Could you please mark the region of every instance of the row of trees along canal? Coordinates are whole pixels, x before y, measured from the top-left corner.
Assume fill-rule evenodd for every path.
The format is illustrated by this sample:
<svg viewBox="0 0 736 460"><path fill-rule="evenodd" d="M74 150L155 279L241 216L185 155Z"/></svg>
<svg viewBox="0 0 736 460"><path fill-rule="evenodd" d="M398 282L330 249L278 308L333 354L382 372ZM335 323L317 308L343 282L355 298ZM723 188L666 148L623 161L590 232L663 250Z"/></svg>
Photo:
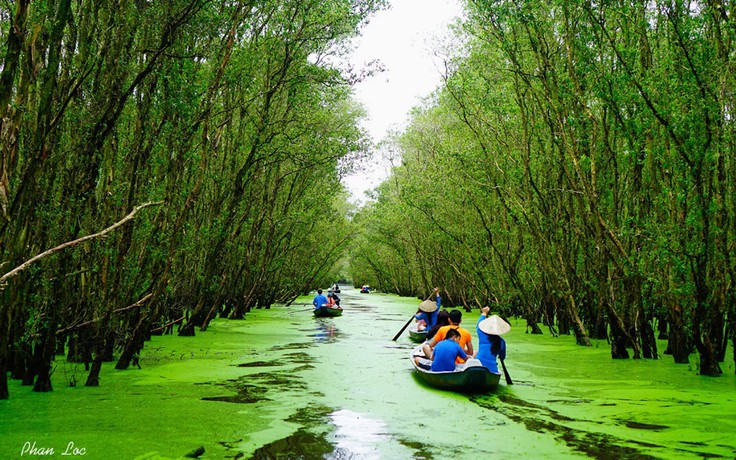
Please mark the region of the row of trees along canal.
<svg viewBox="0 0 736 460"><path fill-rule="evenodd" d="M401 294L417 294L429 286L443 286L450 304L472 306L490 302L504 314L523 316L534 333L542 333L537 323L547 324L551 333L572 333L579 345L589 345L592 339L610 339L612 358L656 358L660 352L671 354L677 363L686 363L695 351L701 375L719 376L728 342L728 330L734 331L736 165L734 143L736 5L731 2L627 1L621 2L468 0L463 55L447 61L446 79L433 98L414 111L409 127L388 147L400 150L403 160L375 193L376 202L355 217L366 230L352 250L355 274L371 273L363 282ZM668 338L667 350L658 351L655 337Z"/></svg>
<svg viewBox="0 0 736 460"><path fill-rule="evenodd" d="M180 322L182 335L192 334L218 314L241 319L248 310L290 300L314 286L333 281L329 271L351 231L343 222L345 197L336 172L346 158L364 149L365 137L357 125L361 110L350 101L350 71L340 71L325 61L381 4L381 0L267 0L251 1L173 0L168 2L59 0L44 3L19 0L0 8L3 64L0 74L0 107L2 158L0 176L0 266L4 274L0 294L0 398L8 398L8 374L41 391L51 391L50 373L54 354L65 353L70 361L92 363L86 385L97 385L101 363L117 357L116 369L126 369L149 337ZM29 265L21 265L46 250L48 254Z"/></svg>

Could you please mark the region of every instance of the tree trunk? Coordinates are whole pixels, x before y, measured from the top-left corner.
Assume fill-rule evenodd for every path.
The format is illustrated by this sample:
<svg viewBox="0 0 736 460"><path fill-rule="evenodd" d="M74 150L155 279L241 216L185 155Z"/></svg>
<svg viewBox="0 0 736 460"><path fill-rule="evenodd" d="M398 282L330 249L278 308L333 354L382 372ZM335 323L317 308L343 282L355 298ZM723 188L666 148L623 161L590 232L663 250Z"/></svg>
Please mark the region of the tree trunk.
<svg viewBox="0 0 736 460"><path fill-rule="evenodd" d="M670 327L667 351L665 353L672 354L675 363L684 364L689 364L689 347L688 338L683 326L682 309L677 305L670 309Z"/></svg>
<svg viewBox="0 0 736 460"><path fill-rule="evenodd" d="M37 345L37 349L41 352L37 354L36 367L37 375L35 384L32 391L37 392L48 392L53 391L52 384L50 379L51 373L51 365L55 352L55 329L46 329L42 334L43 338L41 343Z"/></svg>
<svg viewBox="0 0 736 460"><path fill-rule="evenodd" d="M102 354L102 358L103 362L110 362L114 361L114 351L115 337L115 333L111 331L106 336L103 350Z"/></svg>
<svg viewBox="0 0 736 460"><path fill-rule="evenodd" d="M656 337L660 340L664 340L668 339L668 324L666 319L663 315L658 318L657 326L658 332L658 337Z"/></svg>
<svg viewBox="0 0 736 460"><path fill-rule="evenodd" d="M194 309L189 318L178 334L180 336L195 336L195 327L201 327L206 319L207 313L204 306L204 300L200 299Z"/></svg>
<svg viewBox="0 0 736 460"><path fill-rule="evenodd" d="M611 347L611 355L613 359L629 359L629 354L626 347L629 342L629 337L620 329L619 322L614 319L610 323L611 339L610 337Z"/></svg>
<svg viewBox="0 0 736 460"><path fill-rule="evenodd" d="M92 363L91 369L85 384L85 386L99 386L99 375L101 370L103 359L102 361L102 356L100 353L96 353L95 357Z"/></svg>
<svg viewBox="0 0 736 460"><path fill-rule="evenodd" d="M639 329L641 336L641 345L642 353L644 358L654 359L658 358L657 344L655 338L654 330L652 326L652 321L646 318L642 311L640 315L640 322Z"/></svg>
<svg viewBox="0 0 736 460"><path fill-rule="evenodd" d="M143 347L143 339L146 328L151 329L144 315L138 322L134 329L131 337L126 344L117 363L116 364L115 369L124 370L128 368L131 362Z"/></svg>
<svg viewBox="0 0 736 460"><path fill-rule="evenodd" d="M705 376L710 376L714 377L722 375L723 372L718 363L716 349L717 345L714 346L709 337L705 337L698 347L700 355L700 370L699 374Z"/></svg>
<svg viewBox="0 0 736 460"><path fill-rule="evenodd" d="M0 356L0 400L5 400L9 399L9 391L7 377L7 362L6 357Z"/></svg>
<svg viewBox="0 0 736 460"><path fill-rule="evenodd" d="M10 367L11 379L16 380L23 380L27 372L27 358L25 358L31 354L31 352L28 346L24 344L18 349L11 354L11 358L8 364Z"/></svg>

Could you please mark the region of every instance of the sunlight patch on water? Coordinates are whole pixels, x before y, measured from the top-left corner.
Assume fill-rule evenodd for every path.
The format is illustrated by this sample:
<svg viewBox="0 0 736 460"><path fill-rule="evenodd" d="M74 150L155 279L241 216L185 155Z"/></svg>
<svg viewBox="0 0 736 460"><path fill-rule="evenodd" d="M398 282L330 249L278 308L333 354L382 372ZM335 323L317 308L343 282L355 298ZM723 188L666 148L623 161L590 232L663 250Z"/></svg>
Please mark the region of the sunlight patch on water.
<svg viewBox="0 0 736 460"><path fill-rule="evenodd" d="M387 428L384 422L370 418L350 410L343 409L330 414L329 418L336 429L334 436L335 451L325 458L332 460L354 459L370 460L383 458L379 449L384 447L388 444L397 444L391 435L387 434Z"/></svg>

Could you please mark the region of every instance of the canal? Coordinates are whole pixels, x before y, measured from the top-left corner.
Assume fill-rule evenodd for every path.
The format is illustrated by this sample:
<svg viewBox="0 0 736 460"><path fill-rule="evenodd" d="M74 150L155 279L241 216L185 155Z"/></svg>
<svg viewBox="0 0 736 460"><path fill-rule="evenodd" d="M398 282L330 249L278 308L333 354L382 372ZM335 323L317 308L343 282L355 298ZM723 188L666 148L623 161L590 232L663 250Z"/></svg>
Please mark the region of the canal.
<svg viewBox="0 0 736 460"><path fill-rule="evenodd" d="M313 318L310 298L300 298L294 305L250 312L243 321L215 320L207 331L194 337L154 336L140 357L141 369L115 371L111 362L103 369L100 388L84 388L84 365L65 364L59 356L54 375L55 392L37 395L13 380L10 401L0 401L0 458L26 458L22 447L33 442L37 448L51 448L58 457L70 444L85 451L85 458L165 459L200 454L199 458L310 459L572 458L736 458L736 380L732 363L725 363L722 378L699 378L695 365L674 365L668 355L659 360L611 360L608 344L601 341L586 349L575 345L574 338L526 335L524 321L511 319L512 329L507 336L507 368L514 382L486 395L461 395L426 387L414 376L408 357L413 346L406 332L395 342L391 340L416 309L419 300L344 288L341 295L345 313L340 318ZM474 335L478 312L464 313L463 324Z"/></svg>

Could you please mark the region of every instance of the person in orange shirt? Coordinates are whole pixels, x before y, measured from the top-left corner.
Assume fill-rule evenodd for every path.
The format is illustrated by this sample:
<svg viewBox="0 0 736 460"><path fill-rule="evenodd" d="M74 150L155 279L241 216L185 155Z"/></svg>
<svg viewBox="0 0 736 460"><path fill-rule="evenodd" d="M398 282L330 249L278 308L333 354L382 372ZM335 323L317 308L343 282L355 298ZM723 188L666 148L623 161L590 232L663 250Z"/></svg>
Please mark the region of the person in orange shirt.
<svg viewBox="0 0 736 460"><path fill-rule="evenodd" d="M449 320L450 324L439 329L433 338L428 343L423 346L423 351L426 356L432 356L433 350L437 343L445 339L448 329L454 329L460 333L460 337L459 344L468 357L473 357L474 353L472 342L472 336L470 332L460 326L462 318L462 311L454 309L449 312ZM466 361L459 357L458 357L456 361L458 363L462 363Z"/></svg>

